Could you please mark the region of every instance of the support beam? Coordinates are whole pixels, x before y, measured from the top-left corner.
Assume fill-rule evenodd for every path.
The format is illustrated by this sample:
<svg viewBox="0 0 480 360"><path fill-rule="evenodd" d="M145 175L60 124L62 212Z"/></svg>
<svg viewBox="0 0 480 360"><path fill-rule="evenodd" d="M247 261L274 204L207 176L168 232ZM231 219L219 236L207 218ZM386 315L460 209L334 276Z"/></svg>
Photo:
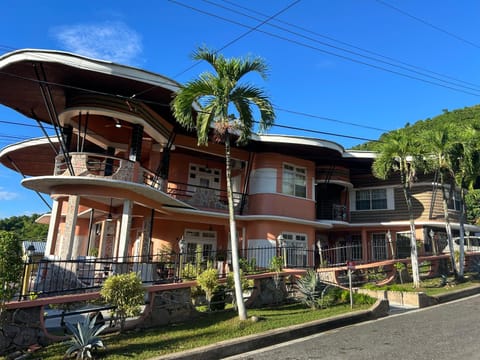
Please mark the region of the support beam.
<svg viewBox="0 0 480 360"><path fill-rule="evenodd" d="M132 218L131 214L132 214L133 203L130 199L125 199L124 201L122 217L120 228L118 252L118 258L125 258L128 254L128 249L130 237L130 231ZM121 262L124 259L120 259Z"/></svg>
<svg viewBox="0 0 480 360"><path fill-rule="evenodd" d="M77 217L80 199L80 197L75 195L70 195L67 206L67 212L65 222L65 227L63 239L61 240L60 247L60 258L67 260L74 259L78 256L79 250L78 238L76 238L75 234Z"/></svg>

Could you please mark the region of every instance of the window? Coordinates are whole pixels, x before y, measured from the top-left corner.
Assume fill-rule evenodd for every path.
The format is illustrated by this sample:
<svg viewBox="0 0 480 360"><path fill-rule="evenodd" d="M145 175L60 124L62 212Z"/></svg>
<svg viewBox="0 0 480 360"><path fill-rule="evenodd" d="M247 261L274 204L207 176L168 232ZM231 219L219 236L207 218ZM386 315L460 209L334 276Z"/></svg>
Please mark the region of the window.
<svg viewBox="0 0 480 360"><path fill-rule="evenodd" d="M401 259L403 258L407 258L411 256L410 236L410 232L404 232L400 233L396 233L396 250L397 258Z"/></svg>
<svg viewBox="0 0 480 360"><path fill-rule="evenodd" d="M372 250L373 260L383 260L387 259L386 237L386 233L376 233L372 234Z"/></svg>
<svg viewBox="0 0 480 360"><path fill-rule="evenodd" d="M284 232L282 235L284 239L286 248L285 250L286 260L287 266L292 267L305 267L307 264L307 237L305 234Z"/></svg>
<svg viewBox="0 0 480 360"><path fill-rule="evenodd" d="M387 189L371 189L367 190L357 190L355 193L355 205L356 210L375 210L386 209L388 208L387 193Z"/></svg>
<svg viewBox="0 0 480 360"><path fill-rule="evenodd" d="M215 256L216 246L216 232L214 231L190 230L186 230L184 236L187 245L186 250L186 261L194 263L207 261Z"/></svg>
<svg viewBox="0 0 480 360"><path fill-rule="evenodd" d="M306 198L306 169L293 166L294 165L284 164L283 168L282 189L282 193L289 195Z"/></svg>
<svg viewBox="0 0 480 360"><path fill-rule="evenodd" d="M220 181L221 173L220 169L214 169L202 166L191 164L189 170L189 185L200 186L198 187L205 188L220 189Z"/></svg>
<svg viewBox="0 0 480 360"><path fill-rule="evenodd" d="M448 191L447 190L447 195L449 198L447 201L448 201L448 207L449 209L459 211L461 206L461 202L460 199L461 199L459 191L455 191L452 193L452 197L450 200L450 192Z"/></svg>

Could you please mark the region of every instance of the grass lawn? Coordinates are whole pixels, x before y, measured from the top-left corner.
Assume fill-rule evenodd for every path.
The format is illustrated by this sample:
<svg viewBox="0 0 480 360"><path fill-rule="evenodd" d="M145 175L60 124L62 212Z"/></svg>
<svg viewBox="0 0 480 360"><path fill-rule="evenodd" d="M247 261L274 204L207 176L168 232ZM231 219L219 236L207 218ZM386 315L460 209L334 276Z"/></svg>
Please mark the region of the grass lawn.
<svg viewBox="0 0 480 360"><path fill-rule="evenodd" d="M326 318L352 311L349 305L338 305L330 308L318 310L312 310L301 304L292 304L272 308L252 309L248 310L248 316L258 316L261 320L257 322L248 321L240 322L235 311L231 309L219 312L203 313L194 321L153 329L126 332L122 334L108 334L102 337L107 349L98 352L98 359L118 360L123 359L147 359L157 356L190 349L234 338L263 332L269 330ZM58 343L36 352L34 356L46 360L55 360L62 359L68 346L64 343ZM353 311L367 309L372 305L359 305L354 307Z"/></svg>
<svg viewBox="0 0 480 360"><path fill-rule="evenodd" d="M438 277L427 279L423 279L420 284L420 288L415 289L412 282L400 284L387 285L379 287L371 285L364 286L367 288L374 290L387 290L396 291L419 292L424 292L429 296L433 296L463 289L476 285L480 285L480 279L477 274L465 274L464 282L456 282L453 276L447 278L446 284L444 284L444 279Z"/></svg>
<svg viewBox="0 0 480 360"><path fill-rule="evenodd" d="M218 312L200 313L197 319L183 323L158 328L126 332L122 334L114 333L101 336L107 349L99 351L96 359L118 360L123 359L149 359L153 357L203 346L234 338L326 318L346 313L351 312L349 304L334 306L326 309L312 310L299 303L260 309L248 309L248 317L255 316L262 320L256 322L248 321L240 322L237 317L237 313L232 309ZM421 283L421 288L413 290L412 283L390 285L376 288L400 291L422 291L432 296L480 284L480 280L476 277L466 274L466 282L456 283L453 278L447 278L447 286L442 286L442 278L425 279ZM34 353L33 358L39 358L43 360L55 360L62 359L68 346L64 343L57 343ZM368 309L371 305L354 305L353 311Z"/></svg>

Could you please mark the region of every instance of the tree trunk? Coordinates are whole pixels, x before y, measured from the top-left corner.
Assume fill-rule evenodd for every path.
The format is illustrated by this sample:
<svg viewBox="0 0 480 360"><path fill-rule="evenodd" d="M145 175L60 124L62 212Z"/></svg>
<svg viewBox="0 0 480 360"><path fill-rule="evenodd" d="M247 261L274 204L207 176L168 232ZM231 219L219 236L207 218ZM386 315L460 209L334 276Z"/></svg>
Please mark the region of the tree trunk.
<svg viewBox="0 0 480 360"><path fill-rule="evenodd" d="M245 304L243 298L243 290L241 281L238 252L238 243L235 218L232 186L231 179L231 165L230 142L230 136L227 131L225 139L225 148L226 170L227 196L228 204L230 235L232 259L232 264L234 281L235 295L239 318L241 320L247 320L247 314Z"/></svg>
<svg viewBox="0 0 480 360"><path fill-rule="evenodd" d="M460 250L459 263L458 276L461 280L464 276L464 272L465 252L465 248L464 243L465 245L464 236L465 232L464 221L465 213L464 190L462 186L461 190L460 201L460 216L459 225L460 223L459 230L460 241L459 246Z"/></svg>
<svg viewBox="0 0 480 360"><path fill-rule="evenodd" d="M418 262L418 257L416 239L416 234L412 207L411 196L410 192L406 184L404 182L403 186L403 190L406 202L409 215L410 225L410 235L411 257L412 274L413 284L414 288L420 288L420 282Z"/></svg>
<svg viewBox="0 0 480 360"><path fill-rule="evenodd" d="M455 261L455 257L453 244L452 233L449 215L448 208L448 199L445 187L444 178L443 174L440 175L441 181L443 204L445 226L450 254L450 257L452 268L455 278L457 278L458 274Z"/></svg>

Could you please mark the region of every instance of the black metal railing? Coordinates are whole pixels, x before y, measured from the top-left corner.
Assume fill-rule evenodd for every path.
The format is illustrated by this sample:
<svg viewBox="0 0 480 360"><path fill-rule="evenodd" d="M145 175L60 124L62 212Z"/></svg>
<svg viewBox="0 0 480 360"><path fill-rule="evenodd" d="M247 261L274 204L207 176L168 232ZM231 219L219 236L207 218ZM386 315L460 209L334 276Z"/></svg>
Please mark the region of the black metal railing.
<svg viewBox="0 0 480 360"><path fill-rule="evenodd" d="M137 273L143 283L147 285L179 282L186 280L194 280L204 269L213 267L218 270L219 277L226 277L231 270L231 251L220 250L216 251L197 250L182 253L166 252L148 256L134 256L110 258L99 258L84 256L74 260L60 260L53 258L46 258L29 262L25 264L21 290L17 299L26 300L41 297L98 291L106 279L111 275L132 272ZM347 260L353 260L361 264L361 248L357 246L350 246L317 250L310 250L303 247L290 247L269 247L242 249L239 251L240 265L244 275L256 274L273 270L272 259L281 262L282 268L298 268L302 269L341 266L345 265ZM360 258L346 258L353 254Z"/></svg>
<svg viewBox="0 0 480 360"><path fill-rule="evenodd" d="M204 208L226 210L228 209L227 192L225 189L216 189L209 187L169 181L167 188L167 193L177 199L185 202L193 206ZM233 192L233 196L234 210L238 213L240 208L245 207L245 205L241 203L247 201L241 192Z"/></svg>

